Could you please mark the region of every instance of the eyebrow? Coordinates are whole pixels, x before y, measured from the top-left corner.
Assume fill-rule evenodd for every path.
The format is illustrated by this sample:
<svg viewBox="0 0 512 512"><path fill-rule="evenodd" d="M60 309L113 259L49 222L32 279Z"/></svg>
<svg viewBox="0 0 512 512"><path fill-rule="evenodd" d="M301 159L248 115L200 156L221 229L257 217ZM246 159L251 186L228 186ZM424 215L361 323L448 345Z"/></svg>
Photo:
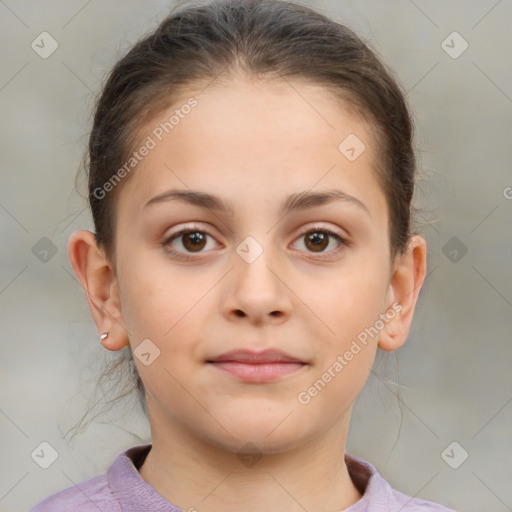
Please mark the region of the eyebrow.
<svg viewBox="0 0 512 512"><path fill-rule="evenodd" d="M357 198L337 189L326 190L328 191L315 192L305 191L289 195L282 204L278 215L285 215L293 211L299 211L328 204L336 200L340 200L357 206L365 211L370 215L369 211L365 204ZM218 197L205 192L189 190L172 189L156 196L151 199L144 205L144 209L151 205L174 200L186 202L192 205L207 209L228 213L233 215L233 209L231 204Z"/></svg>

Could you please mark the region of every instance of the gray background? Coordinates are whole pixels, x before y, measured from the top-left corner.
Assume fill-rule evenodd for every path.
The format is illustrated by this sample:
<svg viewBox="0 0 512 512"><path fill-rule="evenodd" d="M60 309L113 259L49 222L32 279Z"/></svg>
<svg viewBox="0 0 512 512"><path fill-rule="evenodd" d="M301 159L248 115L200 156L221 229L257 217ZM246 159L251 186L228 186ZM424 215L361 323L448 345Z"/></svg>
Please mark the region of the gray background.
<svg viewBox="0 0 512 512"><path fill-rule="evenodd" d="M423 209L417 220L429 244L429 275L419 301L410 338L396 356L402 384L397 386L393 356L381 358L355 408L347 451L371 461L394 486L408 494L434 500L462 511L512 511L512 379L510 369L512 350L512 188L511 157L512 69L511 1L327 0L308 3L356 30L398 74L415 114L421 173L417 202ZM72 0L37 2L0 0L0 219L1 241L0 264L1 366L0 408L1 452L0 511L22 511L48 495L106 470L118 452L149 438L146 420L131 401L99 419L70 446L61 433L83 414L106 352L101 348L84 295L67 260L67 240L74 230L92 227L84 202L74 189L74 181L85 147L95 95L107 70L132 42L156 26L173 2ZM42 469L30 456L43 440L55 448L59 458L47 469ZM44 60L30 46L43 30L49 32L60 46ZM470 46L456 59L445 51L447 43L457 53L462 47L462 39L445 38L455 30ZM455 470L446 463L441 454L454 441L458 443L446 459L457 466L466 451L470 456ZM56 253L41 251L54 245Z"/></svg>

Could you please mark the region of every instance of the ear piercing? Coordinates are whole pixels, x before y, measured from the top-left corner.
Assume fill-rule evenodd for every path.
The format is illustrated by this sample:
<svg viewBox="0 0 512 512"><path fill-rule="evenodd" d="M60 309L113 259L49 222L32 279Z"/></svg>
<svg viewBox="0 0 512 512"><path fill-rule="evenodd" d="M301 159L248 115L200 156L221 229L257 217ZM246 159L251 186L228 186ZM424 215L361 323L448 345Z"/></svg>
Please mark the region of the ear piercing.
<svg viewBox="0 0 512 512"><path fill-rule="evenodd" d="M108 336L108 332L105 332L101 334L100 339L101 341L107 338Z"/></svg>

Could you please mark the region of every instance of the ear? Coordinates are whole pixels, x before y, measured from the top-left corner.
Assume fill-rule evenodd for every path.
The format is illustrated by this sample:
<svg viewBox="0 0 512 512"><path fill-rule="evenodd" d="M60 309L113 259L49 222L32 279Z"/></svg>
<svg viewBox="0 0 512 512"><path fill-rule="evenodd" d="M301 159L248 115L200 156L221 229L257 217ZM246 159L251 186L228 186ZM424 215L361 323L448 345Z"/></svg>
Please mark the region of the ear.
<svg viewBox="0 0 512 512"><path fill-rule="evenodd" d="M385 351L393 351L401 347L405 342L409 333L417 300L426 275L427 265L426 256L427 248L425 239L419 235L415 235L410 238L406 251L402 254L397 254L386 300L388 316L391 318L380 332L378 347Z"/></svg>
<svg viewBox="0 0 512 512"><path fill-rule="evenodd" d="M100 333L108 331L108 337L101 341L102 345L109 350L115 351L121 349L129 344L129 340L122 314L118 283L113 266L107 260L103 252L98 247L94 233L86 230L80 230L71 235L68 245L68 253L71 264L85 292L93 318Z"/></svg>

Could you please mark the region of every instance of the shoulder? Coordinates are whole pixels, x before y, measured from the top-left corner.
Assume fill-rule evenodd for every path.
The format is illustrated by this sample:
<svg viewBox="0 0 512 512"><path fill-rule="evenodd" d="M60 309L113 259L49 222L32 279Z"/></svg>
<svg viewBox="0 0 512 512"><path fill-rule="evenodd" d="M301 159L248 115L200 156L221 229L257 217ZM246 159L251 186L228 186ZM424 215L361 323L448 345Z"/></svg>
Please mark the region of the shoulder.
<svg viewBox="0 0 512 512"><path fill-rule="evenodd" d="M393 506L397 507L396 510L403 510L403 512L456 512L455 510L434 502L417 498L413 498L391 488L392 494L392 499Z"/></svg>
<svg viewBox="0 0 512 512"><path fill-rule="evenodd" d="M164 500L157 492L142 479L138 472L138 468L151 448L150 444L134 446L118 453L111 465L106 472L74 485L51 495L31 508L28 512L63 512L79 510L85 512L120 512L124 510L156 510L158 505L158 510L178 510L173 508L168 508L169 503ZM148 509L148 504L155 507Z"/></svg>
<svg viewBox="0 0 512 512"><path fill-rule="evenodd" d="M368 462L353 456L346 454L345 459L350 476L362 494L362 498L346 510L346 512L361 512L365 511L380 512L456 512L456 511L437 503L422 499L410 497L392 488L390 484L381 476L373 465Z"/></svg>
<svg viewBox="0 0 512 512"><path fill-rule="evenodd" d="M109 486L106 473L103 473L51 495L31 508L28 512L63 512L79 510L86 512L98 512L98 510L106 512L120 512L121 509Z"/></svg>

